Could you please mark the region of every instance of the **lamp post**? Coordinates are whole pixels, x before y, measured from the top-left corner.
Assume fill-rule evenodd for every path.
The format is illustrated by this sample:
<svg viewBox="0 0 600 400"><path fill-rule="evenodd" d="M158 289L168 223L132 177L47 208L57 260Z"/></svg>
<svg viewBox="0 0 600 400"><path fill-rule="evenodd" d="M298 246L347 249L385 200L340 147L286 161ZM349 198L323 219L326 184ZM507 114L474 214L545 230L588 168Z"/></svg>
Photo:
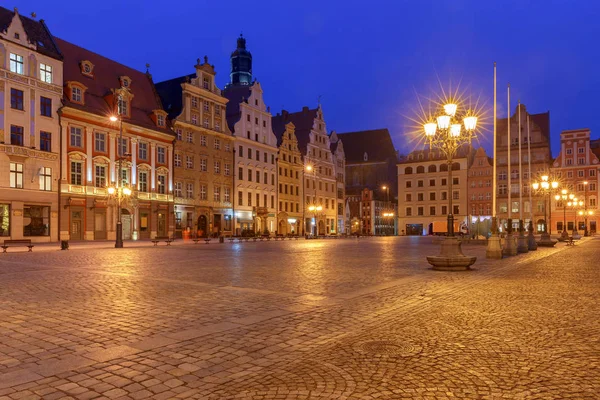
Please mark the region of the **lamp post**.
<svg viewBox="0 0 600 400"><path fill-rule="evenodd" d="M314 189L313 204L308 206L308 210L312 212L315 220L315 228L311 229L311 233L315 236L319 236L314 233L318 233L318 229L317 212L322 210L322 206L317 206L317 202L316 199L317 195L316 182L316 169L313 165L309 164L305 166L305 170L313 175L313 185ZM306 220L305 223L306 225Z"/></svg>
<svg viewBox="0 0 600 400"><path fill-rule="evenodd" d="M555 200L559 201L562 200L563 212L563 227L560 239L561 241L565 241L568 237L568 233L566 227L566 214L567 200L569 197L567 189L562 189L560 194L555 195ZM572 193L571 196L573 196Z"/></svg>
<svg viewBox="0 0 600 400"><path fill-rule="evenodd" d="M554 190L558 188L559 184L557 181L550 181L548 175L542 175L540 181L533 182L532 185L533 190L540 192L546 196L546 201L544 205L544 230L541 236L541 239L538 243L539 246L549 247L553 247L556 243L556 241L552 240L548 232L547 211L549 204L550 193Z"/></svg>
<svg viewBox="0 0 600 400"><path fill-rule="evenodd" d="M384 217L385 233L387 235L388 235L390 230L388 217L389 218L391 218L393 222L394 213L392 212L385 212L381 215Z"/></svg>
<svg viewBox="0 0 600 400"><path fill-rule="evenodd" d="M117 178L115 181L115 187L108 187L108 194L117 196L118 214L116 233L115 248L123 248L122 214L121 203L123 197L131 195L131 189L125 187L124 189L122 171L122 158L123 132L122 109L122 96L120 93L118 97L117 116L112 116L109 118L111 122L119 121L119 133L118 154L118 165Z"/></svg>
<svg viewBox="0 0 600 400"><path fill-rule="evenodd" d="M584 235L585 237L589 236L588 230L588 226L587 222L588 218L587 205L587 187L588 183L589 182L585 181L583 182L584 188Z"/></svg>
<svg viewBox="0 0 600 400"><path fill-rule="evenodd" d="M476 257L466 256L462 253L461 242L454 234L454 228L452 180L452 169L453 159L459 148L470 144L475 135L475 131L477 124L477 117L467 110L461 118L457 115L458 105L452 102L443 105L442 113L435 118L435 122L431 120L423 125L426 140L431 150L436 149L445 154L447 158L448 174L448 200L447 235L442 243L440 256L427 256L428 262L437 270L467 270L476 261Z"/></svg>

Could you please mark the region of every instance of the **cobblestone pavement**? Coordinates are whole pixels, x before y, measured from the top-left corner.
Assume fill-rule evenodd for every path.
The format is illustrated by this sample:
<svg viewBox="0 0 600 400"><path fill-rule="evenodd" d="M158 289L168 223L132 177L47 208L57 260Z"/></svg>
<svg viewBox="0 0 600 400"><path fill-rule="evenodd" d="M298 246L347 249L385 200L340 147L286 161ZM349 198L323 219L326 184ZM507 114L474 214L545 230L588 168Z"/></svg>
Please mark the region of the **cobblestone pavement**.
<svg viewBox="0 0 600 400"><path fill-rule="evenodd" d="M155 248L143 243L127 243L125 249L110 249L111 244L75 245L68 251L56 251L54 247L36 247L33 253L10 251L0 255L0 399L377 399L413 398L420 399L600 399L600 272L598 259L600 240L586 238L573 247L561 245L502 260L486 260L484 246L466 245L463 252L480 257L473 271L461 273L439 272L429 269L424 256L439 251L429 238L382 238L243 243L180 244Z"/></svg>

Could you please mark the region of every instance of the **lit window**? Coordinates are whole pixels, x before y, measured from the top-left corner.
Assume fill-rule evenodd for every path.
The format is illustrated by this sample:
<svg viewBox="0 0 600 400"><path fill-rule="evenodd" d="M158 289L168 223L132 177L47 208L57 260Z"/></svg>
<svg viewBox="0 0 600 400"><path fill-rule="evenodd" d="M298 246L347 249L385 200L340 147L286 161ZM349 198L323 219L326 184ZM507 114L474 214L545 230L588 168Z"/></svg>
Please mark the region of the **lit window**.
<svg viewBox="0 0 600 400"><path fill-rule="evenodd" d="M52 83L52 67L49 65L42 63L40 63L40 79L44 82L48 83Z"/></svg>
<svg viewBox="0 0 600 400"><path fill-rule="evenodd" d="M23 75L24 73L24 66L23 57L20 55L12 53L10 53L10 70L11 72Z"/></svg>
<svg viewBox="0 0 600 400"><path fill-rule="evenodd" d="M180 182L175 182L174 190L176 198L177 197L182 197L182 183Z"/></svg>
<svg viewBox="0 0 600 400"><path fill-rule="evenodd" d="M81 185L82 183L82 163L77 161L71 161L70 170L70 183L73 185Z"/></svg>
<svg viewBox="0 0 600 400"><path fill-rule="evenodd" d="M200 200L207 200L207 186L205 185L200 185L200 195L199 193Z"/></svg>
<svg viewBox="0 0 600 400"><path fill-rule="evenodd" d="M95 186L98 187L106 187L106 167L102 165L96 165L95 168Z"/></svg>
<svg viewBox="0 0 600 400"><path fill-rule="evenodd" d="M214 192L213 197L214 197L214 201L220 202L220 191L221 193L220 187L215 186L214 188Z"/></svg>
<svg viewBox="0 0 600 400"><path fill-rule="evenodd" d="M147 182L148 176L147 172L143 171L140 171L138 177L138 190L141 192L147 192L148 190L148 186Z"/></svg>
<svg viewBox="0 0 600 400"><path fill-rule="evenodd" d="M158 115L157 118L157 122L158 126L162 127L165 126L165 119L164 115Z"/></svg>
<svg viewBox="0 0 600 400"><path fill-rule="evenodd" d="M184 139L181 138L183 137L183 133L181 129L177 129L176 132L176 139L180 141Z"/></svg>
<svg viewBox="0 0 600 400"><path fill-rule="evenodd" d="M166 176L164 175L158 175L157 178L158 187L157 188L159 194L165 194L166 192L166 184L165 186L166 180Z"/></svg>
<svg viewBox="0 0 600 400"><path fill-rule="evenodd" d="M19 163L15 163L11 162L10 165L10 187L13 188L23 188L23 164Z"/></svg>
<svg viewBox="0 0 600 400"><path fill-rule="evenodd" d="M230 189L229 187L225 187L224 190L224 201L228 203L229 201L230 203Z"/></svg>
<svg viewBox="0 0 600 400"><path fill-rule="evenodd" d="M128 114L128 102L125 100L121 98L120 98L118 102L118 114L127 116Z"/></svg>

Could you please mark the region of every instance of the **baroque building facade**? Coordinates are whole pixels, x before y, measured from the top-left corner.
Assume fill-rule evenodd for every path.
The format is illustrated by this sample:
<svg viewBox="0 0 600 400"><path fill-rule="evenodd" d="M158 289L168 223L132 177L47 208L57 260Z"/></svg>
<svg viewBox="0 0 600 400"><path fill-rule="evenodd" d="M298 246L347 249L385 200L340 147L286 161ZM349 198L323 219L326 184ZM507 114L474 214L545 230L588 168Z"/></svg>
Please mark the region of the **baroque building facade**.
<svg viewBox="0 0 600 400"><path fill-rule="evenodd" d="M290 113L286 109L272 118L278 124L285 124L291 121L294 125L299 149L302 155L305 172L304 177L304 232L315 236L341 233L338 229L337 182L335 173L336 169L333 154L331 150L331 143L326 127L321 106L311 110L305 106L300 112Z"/></svg>
<svg viewBox="0 0 600 400"><path fill-rule="evenodd" d="M594 152L594 143L591 139L590 129L576 129L561 132L561 145L560 152L553 162L551 172L561 182L561 189L565 188L579 200L584 202L583 206L578 208L570 207L565 201L552 198L551 219L553 225L552 230L558 233L565 229L572 234L575 227L582 234L586 228L591 233L597 232L599 187L598 171L600 167L599 151Z"/></svg>
<svg viewBox="0 0 600 400"><path fill-rule="evenodd" d="M141 72L60 39L55 39L64 57L64 96L61 114L60 240L115 240L119 206L121 209L124 239L140 239L172 236L174 230L173 205L173 136L150 74ZM108 187L130 188L132 194L120 200L109 192Z"/></svg>
<svg viewBox="0 0 600 400"><path fill-rule="evenodd" d="M63 63L60 51L44 22L21 16L17 9L13 11L0 7L0 239L29 239L33 242L43 242L58 241L59 226L58 178L60 173L60 118L58 112L61 102L63 87Z"/></svg>
<svg viewBox="0 0 600 400"><path fill-rule="evenodd" d="M339 234L349 234L348 222L346 216L346 209L345 205L346 191L345 185L346 179L346 162L345 147L340 137L334 130L330 135L331 149L334 165L334 171L336 179L337 222L336 233Z"/></svg>
<svg viewBox="0 0 600 400"><path fill-rule="evenodd" d="M398 229L402 235L428 235L445 232L436 231L433 224L447 221L447 216L451 211L458 226L458 232L465 232L467 224L467 172L471 157L469 149L465 147L460 149L454 158L452 166L452 193L449 193L448 171L449 167L445 156L437 151L423 150L411 152L398 163L398 186L399 190L398 203ZM449 202L448 196L452 196L452 210L448 210Z"/></svg>
<svg viewBox="0 0 600 400"><path fill-rule="evenodd" d="M493 175L493 160L487 156L485 149L479 146L475 151L469 166L467 183L468 187L467 211L469 212L469 230L471 234L476 236L485 235L491 231L492 205L492 201L493 189L492 185Z"/></svg>
<svg viewBox="0 0 600 400"><path fill-rule="evenodd" d="M293 123L289 122L283 126L273 125L273 130L278 139L279 149L277 161L278 177L278 196L277 233L280 235L304 235L302 223L303 219L303 177L304 171L301 154L298 148L298 141L295 134L295 127Z"/></svg>
<svg viewBox="0 0 600 400"><path fill-rule="evenodd" d="M252 79L252 56L246 47L246 40L241 35L237 40L237 47L230 55L231 66L230 81L223 93L228 100L226 118L230 129L234 136L235 153L234 174L234 227L236 235L275 234L277 228L277 191L277 140L273 132L270 109L266 105L263 98L263 91L259 82Z"/></svg>
<svg viewBox="0 0 600 400"><path fill-rule="evenodd" d="M173 191L175 202L175 228L176 236L181 237L185 233L199 237L218 235L232 236L233 232L233 160L234 140L225 119L227 100L215 83L215 71L206 56L202 64L198 58L193 74L157 83L156 87L167 112L176 135L174 161L175 178Z"/></svg>

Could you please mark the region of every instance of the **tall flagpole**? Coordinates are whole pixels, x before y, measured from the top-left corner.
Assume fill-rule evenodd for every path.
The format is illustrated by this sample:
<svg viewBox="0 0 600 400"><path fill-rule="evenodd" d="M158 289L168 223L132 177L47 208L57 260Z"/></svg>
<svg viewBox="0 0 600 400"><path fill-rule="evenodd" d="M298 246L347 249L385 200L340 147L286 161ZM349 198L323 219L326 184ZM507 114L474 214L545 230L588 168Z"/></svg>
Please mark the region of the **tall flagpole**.
<svg viewBox="0 0 600 400"><path fill-rule="evenodd" d="M496 65L494 61L493 86L493 166L492 183L493 181L492 190L492 221L491 236L488 240L486 251L486 258L501 259L502 257L502 249L500 239L498 235L497 214L497 135L497 104Z"/></svg>
<svg viewBox="0 0 600 400"><path fill-rule="evenodd" d="M511 183L512 185L511 176L511 139L510 130L511 126L510 93L510 84L508 84L507 91L507 110L508 108L507 129L508 151L507 155L508 159L507 163L508 187L508 219L507 232L510 233L512 232L512 215L511 192Z"/></svg>
<svg viewBox="0 0 600 400"><path fill-rule="evenodd" d="M528 245L526 237L524 235L523 212L523 186L522 159L522 136L521 113L521 104L519 99L518 104L517 116L518 118L518 146L519 144L518 152L519 162L518 164L519 170L519 223L517 245L517 252L522 253L528 252Z"/></svg>
<svg viewBox="0 0 600 400"><path fill-rule="evenodd" d="M512 198L511 194L512 188L511 169L512 165L511 158L511 137L510 133L511 123L510 94L510 84L508 84L507 91L507 111L508 115L507 122L508 151L508 159L507 163L508 169L508 208L507 231L503 253L506 255L517 255L517 246L513 237L512 216Z"/></svg>
<svg viewBox="0 0 600 400"><path fill-rule="evenodd" d="M533 231L533 211L532 196L531 173L532 175L531 166L531 151L530 144L531 140L530 133L530 126L529 115L527 112L527 117L526 121L527 125L527 133L528 155L528 187L530 210L530 221L528 227L528 250L537 250L537 243L536 243Z"/></svg>

